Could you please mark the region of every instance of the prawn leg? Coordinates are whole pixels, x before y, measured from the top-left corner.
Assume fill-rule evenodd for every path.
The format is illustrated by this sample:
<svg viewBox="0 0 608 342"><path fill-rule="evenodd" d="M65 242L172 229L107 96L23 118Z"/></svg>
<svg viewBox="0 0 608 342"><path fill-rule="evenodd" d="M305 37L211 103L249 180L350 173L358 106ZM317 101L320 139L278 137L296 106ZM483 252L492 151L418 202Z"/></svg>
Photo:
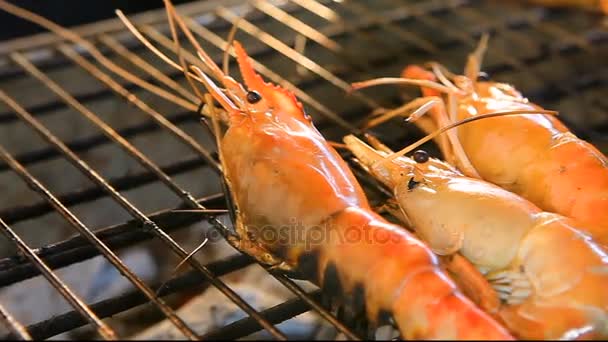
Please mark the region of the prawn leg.
<svg viewBox="0 0 608 342"><path fill-rule="evenodd" d="M414 113L410 114L414 109L414 112L425 111L429 110L435 103L442 100L438 97L431 96L425 97L417 98L400 106L396 108L391 110L381 109L380 111L376 111L370 115L374 118L370 120L365 124L364 128L368 129L381 124L395 117L400 116L407 116L414 115Z"/></svg>
<svg viewBox="0 0 608 342"><path fill-rule="evenodd" d="M486 278L494 289L498 292L499 297L506 302L511 305L520 303L528 297L529 297L532 292L532 286L527 276L522 272L512 268L507 270L489 273Z"/></svg>
<svg viewBox="0 0 608 342"><path fill-rule="evenodd" d="M398 202L393 198L391 198L386 200L384 204L383 204L377 208L376 209L377 212L386 212L393 216L402 222L406 224L410 222L409 221L400 208Z"/></svg>
<svg viewBox="0 0 608 342"><path fill-rule="evenodd" d="M369 120L363 128L367 129L371 128L398 116L403 116L407 117L408 122L412 122L416 121L419 126L423 130L425 134L429 134L437 129L437 127L434 120L430 120L423 116L435 106L440 106L443 104L443 100L439 97L435 96L427 96L425 97L417 98L395 109L386 112ZM445 135L442 135L437 138L437 142L442 150L443 151L451 151L451 145L449 141L449 137ZM446 158L450 163L454 163L455 160L452 153L446 153ZM447 124L442 121L442 123Z"/></svg>
<svg viewBox="0 0 608 342"><path fill-rule="evenodd" d="M479 174L470 161L458 137L458 129L447 131L447 138L444 138L444 135L440 135L438 139L438 144L442 151L445 159L450 165L455 165L467 176L476 178L480 178ZM435 128L441 128L450 125L453 121L451 118L455 117L456 113L450 113L445 102L441 100L429 107L427 111L421 111L408 121L413 122L420 119L424 115L428 113L437 125ZM404 70L403 76L407 78L415 78L429 80L435 80L435 75L421 68L414 66L410 66ZM427 97L436 95L436 91L431 89L423 88L423 92Z"/></svg>
<svg viewBox="0 0 608 342"><path fill-rule="evenodd" d="M483 57L487 49L489 37L488 33L484 33L481 37L477 47L473 53L469 54L466 66L465 67L465 76L472 82L476 82L478 75L480 74Z"/></svg>
<svg viewBox="0 0 608 342"><path fill-rule="evenodd" d="M273 270L277 269L286 272L293 272L294 267L277 257L253 239L246 238L242 238L240 234L238 236L230 235L226 237L230 245L240 251L248 254L257 261Z"/></svg>
<svg viewBox="0 0 608 342"><path fill-rule="evenodd" d="M451 277L469 298L487 312L495 316L500 308L500 299L495 289L474 265L460 254L456 253L451 255L440 257L442 265L448 272Z"/></svg>

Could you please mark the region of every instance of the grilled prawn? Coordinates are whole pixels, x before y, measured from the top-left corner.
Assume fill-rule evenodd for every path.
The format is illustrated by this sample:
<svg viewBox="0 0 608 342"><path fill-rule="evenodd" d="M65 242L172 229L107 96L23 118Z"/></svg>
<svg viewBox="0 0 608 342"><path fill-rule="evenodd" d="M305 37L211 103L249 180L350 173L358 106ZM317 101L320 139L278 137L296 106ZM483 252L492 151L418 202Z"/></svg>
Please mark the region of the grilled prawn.
<svg viewBox="0 0 608 342"><path fill-rule="evenodd" d="M223 137L217 135L220 159L228 189L236 210L235 229L238 235L231 242L264 263L297 273L333 293L341 293L346 300L364 299L367 317L374 323L380 313L388 312L393 316L403 336L407 338L488 339L512 339L506 329L468 300L439 268L436 256L422 243L401 227L391 224L372 211L362 190L347 165L316 129L293 94L277 86L267 83L254 71L250 60L241 45L235 42L234 47L246 88L224 73L201 48L197 47L201 60L221 84L222 90L197 66L189 66L194 75L186 74L202 83L226 114L228 127ZM215 109L208 101L206 112L213 117ZM175 13L174 19L179 23L180 17ZM181 28L189 35L184 24Z"/></svg>
<svg viewBox="0 0 608 342"><path fill-rule="evenodd" d="M370 121L370 126L384 121L392 116L410 114L412 106L423 106L410 119L424 131L428 133L457 121L499 111L522 111L522 115L499 116L469 123L436 138L437 143L446 161L468 176L483 179L526 198L545 211L553 212L575 219L588 225L595 240L604 245L608 244L608 159L591 144L577 137L555 116L538 114L543 109L529 101L511 85L478 79L480 62L487 43L485 35L477 49L469 58L464 75L454 75L437 63L429 63L432 71L412 64L403 70L403 78L373 80L354 84L355 88L387 83L415 84L421 86L424 97L414 100L411 104L377 117Z"/></svg>
<svg viewBox="0 0 608 342"><path fill-rule="evenodd" d="M209 81L207 87L230 114L230 124L221 144L224 171L239 213L238 224L239 235L258 237L263 246L272 256L330 291L344 291L345 296L354 296L358 286L362 289L370 321L375 321L378 314L383 311L392 313L403 336L407 338L427 338L480 339L509 338L508 333L499 325L460 294L455 285L439 270L436 258L426 246L399 227L389 223L371 210L362 190L345 163L314 127L293 95L278 87L264 82L253 70L243 49L235 43L242 75L248 87L248 96L244 90L239 98L249 98L239 107L227 100ZM277 232L284 227L295 228L294 222L303 228L304 241L282 241L265 238L277 234L265 234L264 228ZM324 237L317 244L313 243L314 234ZM354 235L361 238L348 239ZM330 288L341 285L341 289Z"/></svg>
<svg viewBox="0 0 608 342"><path fill-rule="evenodd" d="M396 212L435 253L444 257L463 256L484 276L500 296L501 302L494 308L488 308L518 337L526 339L549 339L608 338L608 255L586 234L582 233L581 224L572 219L544 211L525 199L490 183L465 176L447 163L431 158L422 151L416 151L413 159L395 154L375 139L370 140L377 150L350 134L343 140L362 165L376 178L393 190ZM475 272L455 274L462 288L483 289L483 284L476 280Z"/></svg>

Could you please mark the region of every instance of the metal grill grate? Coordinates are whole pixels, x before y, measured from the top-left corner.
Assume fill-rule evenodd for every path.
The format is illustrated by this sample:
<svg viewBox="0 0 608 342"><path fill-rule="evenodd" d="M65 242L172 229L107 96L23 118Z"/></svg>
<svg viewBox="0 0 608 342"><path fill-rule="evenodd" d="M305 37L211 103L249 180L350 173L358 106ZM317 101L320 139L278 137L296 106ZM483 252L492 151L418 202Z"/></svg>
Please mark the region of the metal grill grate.
<svg viewBox="0 0 608 342"><path fill-rule="evenodd" d="M249 257L239 254L206 264L190 258L191 271L173 278L158 293L128 267L115 252L153 238L182 259L189 252L171 235L201 220L200 216L171 213L172 208L224 208L212 143L197 123L195 99L181 88L186 86L181 73L171 70L139 44L117 19L80 27L78 31L100 51L93 52L48 33L0 44L0 165L0 177L14 178L15 186L29 195L0 198L0 229L10 242L6 246L17 254L0 259L0 286L10 286L41 274L68 300L74 310L25 327L0 305L0 315L16 338L47 338L90 323L104 339L117 336L102 319L151 301L188 339L200 338L162 298L206 282L217 288L250 316L212 332L201 338L240 338L264 328L280 340L286 336L274 325L312 309L352 340L365 335L348 320L339 320L318 291L309 293L283 274L267 272L296 295L294 299L259 313L219 277L253 264ZM454 70L462 70L466 55L474 48L482 31L493 33L483 68L498 80L514 83L525 95L547 108L559 110L564 120L580 135L602 148L604 131L608 128L608 103L606 97L608 74L608 24L599 16L572 10L549 10L507 2L454 0L436 1L333 1L295 0L287 1L206 1L177 7L182 15L193 18L186 23L218 62L229 30L240 12L248 13L239 24L238 38L256 61L255 68L265 77L294 91L327 139L338 140L348 132L358 132L359 123L374 109L394 107L404 99L392 88L371 89L345 96L349 83L373 77L396 75L405 64L436 60ZM133 283L133 291L95 303L84 303L53 271L101 255ZM172 48L164 11L155 11L134 17L139 29L157 45ZM22 236L33 230L52 229L43 218L58 214L80 235L51 241L27 242ZM418 131L394 120L373 130L390 147L402 146L421 136ZM84 207L106 201L109 224L92 223ZM355 172L373 200L382 198L381 189L355 168ZM153 70L160 70L176 92L184 97L176 107L174 94L155 81ZM104 166L103 159L127 163L133 170L117 175ZM140 76L132 80L106 70L110 62ZM64 171L66 180L52 184L44 174L52 169ZM154 203L137 203L133 191L148 192ZM200 186L185 180L191 173L216 186ZM225 234L226 228L219 219L210 215L205 220ZM164 144L175 146L175 138L182 146L171 153L160 153ZM105 65L94 60L96 52L108 59ZM161 88L165 100L149 92ZM123 116L108 115L116 105ZM31 197L23 183L38 194ZM69 130L61 126L87 127Z"/></svg>

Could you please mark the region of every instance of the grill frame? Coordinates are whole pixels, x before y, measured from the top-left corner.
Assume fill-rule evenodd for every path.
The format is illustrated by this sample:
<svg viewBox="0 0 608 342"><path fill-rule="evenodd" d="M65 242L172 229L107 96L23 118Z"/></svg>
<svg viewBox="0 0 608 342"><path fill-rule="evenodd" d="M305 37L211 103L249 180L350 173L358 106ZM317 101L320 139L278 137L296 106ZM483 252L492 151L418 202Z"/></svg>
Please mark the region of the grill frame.
<svg viewBox="0 0 608 342"><path fill-rule="evenodd" d="M94 178L106 191L91 188L58 196L59 203L55 202L55 207L62 208L61 202L66 206L102 197L107 192L126 207L140 223L128 222L123 225L93 231L83 225L85 234L90 233L88 238L98 244L107 241L113 249L151 238L155 235L174 248L175 252L182 257L188 254L165 233L173 229L158 223L155 219L166 217L168 222L176 219L166 212L147 215L141 212L127 201L121 198L119 192L146 183L160 180L182 198L185 207L202 208L205 203L215 203L220 209L221 193L198 200L171 180L171 175L189 167L204 164L213 166L215 162L208 150L196 148L197 143L182 135L182 142L189 144L207 160L201 163L200 157L184 162L180 165L172 164L162 168L158 166L144 155L139 155L124 138L137 135L148 130L153 131L158 124L164 129L172 130L173 121L182 122L193 120L187 112L182 112L167 117L169 121L163 121L164 117L146 113L156 120L156 124L149 122L117 131L105 129L105 137L101 134L84 139L69 142L63 147L63 142L55 140L43 126L38 128L54 144L54 148L48 148L16 156L11 166L14 171L32 163L60 156L70 158L67 148L72 148L75 153L110 142L118 143L128 150L130 155L147 165L148 170L137 175L111 180L97 178L91 169L81 164L77 155L73 155L72 162L90 177ZM513 39L514 27L519 27L523 23L506 21L498 23L485 22L492 27L464 34L444 28L441 20L434 17L446 12L454 12L463 7L469 9L468 16L483 16L476 8L480 1L430 1L404 5L386 17L375 17L361 7L363 2L350 3L348 8L365 19L355 25L355 29L362 30L377 25L388 31L397 32L402 41L430 56L442 48L431 48L428 41L422 40L394 23L403 21L415 20L451 36L460 45L466 46L463 51L472 50L481 31L505 32ZM292 83L257 62L255 66L264 76L295 91L296 95L305 105L317 111L317 117L331 122L315 120L316 126L321 130L333 126L338 126L352 133L361 133L356 127L347 121L352 118L359 117L383 104L396 103L398 98L384 98L380 103L365 92L358 93L347 99L367 108L353 112L337 113L302 90L308 83L325 82L346 91L347 82L340 77L346 70L338 68L330 70L292 48L293 41L285 43L270 36L260 35L261 42L271 50L277 50L279 54L285 55L298 65L308 70L309 76ZM295 293L299 298L259 313L245 303L241 304L252 317L232 324L204 337L240 337L233 334L238 331L253 332L265 326L278 338L282 337L280 332L276 331L273 324L303 310L310 305L350 338L355 339L362 336L360 330L356 333L342 323L325 306L318 303L320 296L319 292L307 293L286 276L275 272L269 273ZM581 50L592 55L605 53L597 48L608 35L605 29L597 36L587 32L583 38L549 22L541 16L528 15L523 21L556 37L556 43L550 44L548 55L552 58L566 58L569 50ZM95 250L90 247L82 249L86 244L84 238L76 237L36 251L26 247L22 250L29 258L40 257L53 269L99 254L99 250ZM9 63L13 64L23 58L27 61L27 54L15 55L14 51L31 50L58 46L63 41L52 34L41 34L0 44L0 67ZM195 3L178 6L179 13L187 17L203 13L212 13L230 24L235 18L231 13L231 6L240 4L241 1L222 2L222 7L218 7L219 1L211 1L203 3ZM510 56L509 51L503 50L494 50L493 54L503 56L498 65L483 69L500 76L504 71L513 70L529 73L535 78L544 79L546 75L537 73L531 65L538 61L538 57L527 60L521 60ZM23 256L0 260L0 285L22 280L37 274L33 266L26 266ZM2 221L3 232L11 233L10 224L28 218L52 211L51 205L40 202L27 207L11 208L0 211L0 219L9 216L8 220ZM34 337L49 337L49 333L58 333L56 322L72 322L70 328L74 328L86 321L77 321L75 311L62 316L27 327ZM118 20L112 19L75 29L86 37L124 33L124 28ZM146 34L154 33L150 25L162 22L165 14L161 11L154 11L130 17ZM329 50L337 49L333 38L350 31L346 27L343 32L338 31L319 35L319 31L304 29L308 39L318 43ZM208 281L221 288L226 286L217 277L222 270L222 262L206 266L191 260L192 266L207 277ZM575 97L590 84L594 88L594 81L582 85L542 81L545 86L549 84L568 97ZM46 107L31 108L26 111L37 115L30 116L21 113L19 118L36 128L38 117L59 104L56 103ZM287 9L299 8L299 11L310 10L297 7L301 4L323 8L318 5L345 6L327 1L316 2L312 0L292 0ZM209 29L200 29L194 33L202 33L198 38L216 46L225 43L224 39L215 35ZM26 338L22 327L0 306L0 316L14 328L14 333ZM251 35L260 32L256 20L247 19L239 25L240 29ZM383 190L355 169L358 178L379 193ZM169 280L174 283L185 282L195 275L197 271ZM15 120L12 114L0 113L0 124ZM250 50L252 57L257 60L256 56L268 54L266 48ZM257 5L257 13L262 8L266 8L266 15L282 15L281 12ZM77 102L85 102L96 96L95 93L75 98ZM1 78L19 77L19 73L9 71L2 74ZM285 19L291 29L302 26L291 19ZM104 303L90 305L105 314ZM585 132L566 120L579 135L585 136ZM2 153L3 159L11 161L12 156L8 152ZM102 324L98 331L112 337ZM229 234L229 230L219 222L223 234ZM586 109L593 105L582 100L582 104ZM53 62L47 63L46 68L58 67ZM543 99L541 91L541 96L525 93L530 97ZM66 51L74 48L64 44L61 48ZM331 12L319 10L316 14L323 15ZM605 85L607 81L600 76L600 85ZM0 171L7 171L7 166L1 164ZM231 296L237 295L228 288L226 292ZM12 53L11 62L7 62L6 56ZM51 269L43 271L50 277ZM182 326L183 331L188 333L189 328ZM372 67L382 61L371 62ZM92 113L93 122L98 116ZM197 338L190 330L191 338ZM44 186L39 186L39 190L44 191ZM36 261L38 267L44 263ZM352 34L366 34L358 31ZM170 308L165 310L171 316ZM390 55L384 59L395 58ZM404 50L396 53L405 54ZM142 283L141 288L148 287ZM130 232L131 236L123 237ZM103 128L102 122L97 124ZM141 303L135 299L133 303ZM30 182L32 177L26 177ZM177 72L170 76L177 76ZM56 152L57 148L63 152ZM50 200L56 197L51 195ZM179 324L179 318L175 322Z"/></svg>

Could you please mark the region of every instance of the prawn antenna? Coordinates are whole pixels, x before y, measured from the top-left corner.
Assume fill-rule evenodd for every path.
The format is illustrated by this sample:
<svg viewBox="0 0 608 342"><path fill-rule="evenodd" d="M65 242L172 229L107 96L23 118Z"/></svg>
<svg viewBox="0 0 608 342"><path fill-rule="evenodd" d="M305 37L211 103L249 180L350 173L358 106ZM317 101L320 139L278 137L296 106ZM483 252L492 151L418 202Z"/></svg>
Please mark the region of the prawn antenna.
<svg viewBox="0 0 608 342"><path fill-rule="evenodd" d="M431 68L433 72L436 76L438 80L440 80L442 84L454 90L458 91L459 89L455 84L450 81L450 77L452 80L456 76L440 63L432 61L426 64Z"/></svg>
<svg viewBox="0 0 608 342"><path fill-rule="evenodd" d="M382 85L397 84L402 84L413 85L433 89L443 93L452 93L458 91L438 82L427 80L412 79L408 78L392 77L383 77L381 78L371 79L366 81L356 82L351 84L351 90L358 90L374 86Z"/></svg>
<svg viewBox="0 0 608 342"><path fill-rule="evenodd" d="M348 146L347 145L342 143L329 140L327 140L328 144L336 149L343 149L348 150Z"/></svg>
<svg viewBox="0 0 608 342"><path fill-rule="evenodd" d="M477 77L479 74L483 60L484 55L487 49L489 38L489 34L485 31L481 36L477 47L468 57L467 63L465 67L465 74L473 83L477 82Z"/></svg>
<svg viewBox="0 0 608 342"><path fill-rule="evenodd" d="M169 278L170 279L174 278L177 272L184 264L204 247L207 243L209 239L205 237L204 241L191 252L173 269ZM166 285L169 280L163 282L156 292L156 296L159 297L163 289L167 286Z"/></svg>
<svg viewBox="0 0 608 342"><path fill-rule="evenodd" d="M61 26L37 14L3 0L0 0L0 8L8 13L37 25L59 36L65 40L80 46L90 53L91 57L112 72L129 81L187 110L194 110L195 104L144 80L111 61L98 49L90 42L84 38L75 31ZM118 9L117 13L123 22L129 22ZM137 31L132 24L126 26L132 31ZM138 39L143 36L139 33ZM151 46L148 41L147 47Z"/></svg>
<svg viewBox="0 0 608 342"><path fill-rule="evenodd" d="M232 44L235 38L240 22L242 19L243 14L241 14L236 20L232 26L227 37L227 42L226 47L223 54L223 59L222 63L223 69L224 74L228 75L230 58L230 54L229 52L232 47Z"/></svg>
<svg viewBox="0 0 608 342"><path fill-rule="evenodd" d="M212 133L215 139L216 146L219 160L222 169L224 169L224 160L221 145L220 129L219 125L218 116L215 108L213 104L213 98L208 92L205 96L205 101L207 104L207 108L209 108L210 114L212 121ZM222 184L222 189L225 195L226 202L232 222L236 222L236 205L235 205L230 185L224 173L222 173L221 179L222 179L221 186Z"/></svg>
<svg viewBox="0 0 608 342"><path fill-rule="evenodd" d="M418 140L418 141L400 150L389 155L385 158L377 162L378 164L386 162L405 155L405 154L409 153L425 143L433 139L439 135L453 128L475 121L495 117L514 115L529 114L552 115L557 116L559 112L550 110L515 110L513 111L505 111L489 113L467 118L450 124L439 129Z"/></svg>
<svg viewBox="0 0 608 342"><path fill-rule="evenodd" d="M171 32L172 38L174 42L175 46L175 53L176 53L185 77L190 86L193 90L198 98L202 99L203 97L198 87L193 81L189 74L187 65L184 56L183 56L181 44L177 32L177 28L175 22L175 20L178 16L172 4L169 0L164 0L166 12L167 12L168 21Z"/></svg>

